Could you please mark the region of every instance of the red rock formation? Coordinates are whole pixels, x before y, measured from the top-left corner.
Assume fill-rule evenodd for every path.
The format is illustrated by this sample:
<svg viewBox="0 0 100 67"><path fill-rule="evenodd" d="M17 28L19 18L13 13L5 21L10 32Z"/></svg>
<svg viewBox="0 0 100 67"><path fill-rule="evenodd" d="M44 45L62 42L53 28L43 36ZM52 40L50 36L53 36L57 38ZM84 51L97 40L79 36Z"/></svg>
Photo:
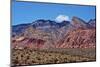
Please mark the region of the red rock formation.
<svg viewBox="0 0 100 67"><path fill-rule="evenodd" d="M95 39L96 41L96 38L95 29L78 29L74 30L67 32L66 36L62 39L57 42L57 45L53 44L53 45L48 44L50 43L46 44L45 45L46 41L45 40L33 38L20 38L13 40L12 41L13 46L14 48L17 47L17 48L22 47L37 48L50 48L52 45L52 48L94 48L96 43Z"/></svg>
<svg viewBox="0 0 100 67"><path fill-rule="evenodd" d="M60 24L53 22L50 21L49 23L51 27L48 27L48 23L44 23L46 22L42 20L38 20L40 21L32 24L33 25L28 25L30 26L26 28L28 29L25 28L24 32L21 33L17 35L17 32L12 38L12 48L16 48L17 46L17 48L22 47L22 48L26 47L33 48L47 49L52 48L91 48L95 47L96 41L95 43L96 38L95 29L95 22L97 21L93 20L89 21L89 23L88 23L81 19L77 17L73 17L71 21L72 22L65 21L67 22L63 22ZM20 31L21 26L22 26L24 30L24 28L22 24L20 27L20 25L16 27L15 28L16 33L19 29L19 33L21 30ZM35 28L36 26L38 28ZM35 23L35 27L34 26ZM43 22L40 22L41 21Z"/></svg>
<svg viewBox="0 0 100 67"><path fill-rule="evenodd" d="M33 48L42 48L43 44L44 46L45 41L40 39L30 38L25 38L21 40L16 41L18 40L12 40L13 48L17 48L22 47L22 48L26 47Z"/></svg>
<svg viewBox="0 0 100 67"><path fill-rule="evenodd" d="M95 46L96 40L95 42L96 38L95 29L86 29L88 30L76 29L78 30L70 31L66 36L66 37L58 42L59 45L58 48L94 48Z"/></svg>

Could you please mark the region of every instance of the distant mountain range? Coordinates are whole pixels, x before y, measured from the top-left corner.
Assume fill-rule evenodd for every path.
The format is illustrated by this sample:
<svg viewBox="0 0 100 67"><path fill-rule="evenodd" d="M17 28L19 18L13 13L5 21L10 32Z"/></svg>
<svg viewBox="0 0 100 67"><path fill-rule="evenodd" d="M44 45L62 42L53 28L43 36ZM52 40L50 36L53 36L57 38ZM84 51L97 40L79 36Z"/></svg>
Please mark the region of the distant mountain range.
<svg viewBox="0 0 100 67"><path fill-rule="evenodd" d="M25 48L23 47L36 48L44 49L55 48L88 48L93 47L91 48L95 47L95 40L96 36L95 32L96 24L96 19L89 19L91 20L87 22L79 18L74 16L71 21L65 21L65 20L59 23L55 21L49 20L40 19L35 21L31 23L25 24L21 24L12 26L12 48Z"/></svg>

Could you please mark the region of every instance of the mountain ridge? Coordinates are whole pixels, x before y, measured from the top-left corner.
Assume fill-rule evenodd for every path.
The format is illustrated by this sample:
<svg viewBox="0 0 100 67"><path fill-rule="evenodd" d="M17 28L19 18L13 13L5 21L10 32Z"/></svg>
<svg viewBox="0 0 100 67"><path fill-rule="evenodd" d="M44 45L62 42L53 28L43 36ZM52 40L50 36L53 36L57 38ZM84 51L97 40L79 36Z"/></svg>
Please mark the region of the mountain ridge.
<svg viewBox="0 0 100 67"><path fill-rule="evenodd" d="M80 45L77 44L75 44L76 42L82 44L79 42L78 41L80 41L79 39L77 42L76 39L73 39L74 41L76 41L75 43L70 41L70 43L68 42L70 44L66 44L67 42L66 42L66 38L68 40L68 37L70 37L71 40L74 37L77 38L77 36L76 35L79 35L80 38L78 38L82 40L82 38L81 38L82 36L81 35L82 33L84 33L84 35L83 35L85 37L87 36L88 37L87 39L88 41L90 40L90 41L92 41L92 39L90 39L88 40L88 38L90 38L90 37L95 37L95 32L92 31L92 30L95 30L95 26L94 26L96 21L92 19L92 20L87 23L87 22L86 22L80 18L74 16L72 19L72 21L62 21L61 23L58 23L56 21L52 21L52 20L44 20L44 19L39 19L39 20L34 21L32 23L29 23L29 24L20 24L20 25L12 26L14 28L12 29L12 46L13 46L13 48L16 48L17 47L18 48L18 47L22 47L22 48L27 46L27 47L31 47L31 48L49 49L49 48L64 48L64 47L69 48L73 47L73 48L81 48ZM90 47L94 47L95 46L95 42L92 42L93 46ZM71 43L73 43L78 46L76 47L74 45L71 45ZM83 48L85 48L85 46L83 45ZM23 38L22 40L19 39ZM89 45L87 44L86 46ZM84 32L84 30L86 31ZM86 36L85 34L87 34ZM89 36L88 34L90 34ZM95 38L93 38L95 40ZM20 40L19 42L18 40ZM66 45L64 46L64 44ZM88 46L87 48L89 48ZM20 45L23 45L23 46ZM63 47L60 47L63 46ZM83 32L81 33L81 32ZM69 34L69 33L71 33ZM80 30L80 31L79 30ZM93 32L93 33L92 32ZM91 36L90 36L91 35ZM64 40L63 39L64 39ZM63 41L62 41L63 40ZM24 44L24 45L23 44ZM67 46L67 47L66 46ZM69 47L70 46L70 47Z"/></svg>

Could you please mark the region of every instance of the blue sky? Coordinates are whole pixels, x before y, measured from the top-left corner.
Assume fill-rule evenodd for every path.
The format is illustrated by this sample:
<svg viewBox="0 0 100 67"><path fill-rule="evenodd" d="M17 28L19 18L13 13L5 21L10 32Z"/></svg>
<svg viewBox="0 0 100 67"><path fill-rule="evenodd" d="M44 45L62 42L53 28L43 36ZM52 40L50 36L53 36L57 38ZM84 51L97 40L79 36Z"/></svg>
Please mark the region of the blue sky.
<svg viewBox="0 0 100 67"><path fill-rule="evenodd" d="M70 19L74 16L80 17L81 18L86 21L90 21L88 20L96 18L95 17L95 6L87 6L73 5L69 5L65 4L67 5L61 4L51 4L41 3L27 2L17 2L13 1L12 4L12 25L15 25L25 23L30 23L38 19L55 20L55 18L59 15L65 15L69 17Z"/></svg>

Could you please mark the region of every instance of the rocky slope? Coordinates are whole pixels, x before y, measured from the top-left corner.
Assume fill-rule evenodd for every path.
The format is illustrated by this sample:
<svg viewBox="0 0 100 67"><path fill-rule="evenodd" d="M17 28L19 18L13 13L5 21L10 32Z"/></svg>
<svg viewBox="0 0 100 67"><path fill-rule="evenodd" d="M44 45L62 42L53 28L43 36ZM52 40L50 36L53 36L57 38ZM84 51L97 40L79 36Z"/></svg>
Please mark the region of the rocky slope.
<svg viewBox="0 0 100 67"><path fill-rule="evenodd" d="M95 48L96 38L95 29L87 29L85 30L79 29L72 31L67 34L66 37L58 42L59 46L56 47L60 48Z"/></svg>
<svg viewBox="0 0 100 67"><path fill-rule="evenodd" d="M96 36L95 31L95 22L97 21L93 20L93 19L88 22L86 22L83 20L77 17L73 17L72 20L73 21L64 21L60 23L55 22L57 21L46 20L40 19L28 24L23 24L17 25L12 27L12 48L14 48L23 49L24 47L35 48L47 49L50 48L94 48L95 46L95 40Z"/></svg>

